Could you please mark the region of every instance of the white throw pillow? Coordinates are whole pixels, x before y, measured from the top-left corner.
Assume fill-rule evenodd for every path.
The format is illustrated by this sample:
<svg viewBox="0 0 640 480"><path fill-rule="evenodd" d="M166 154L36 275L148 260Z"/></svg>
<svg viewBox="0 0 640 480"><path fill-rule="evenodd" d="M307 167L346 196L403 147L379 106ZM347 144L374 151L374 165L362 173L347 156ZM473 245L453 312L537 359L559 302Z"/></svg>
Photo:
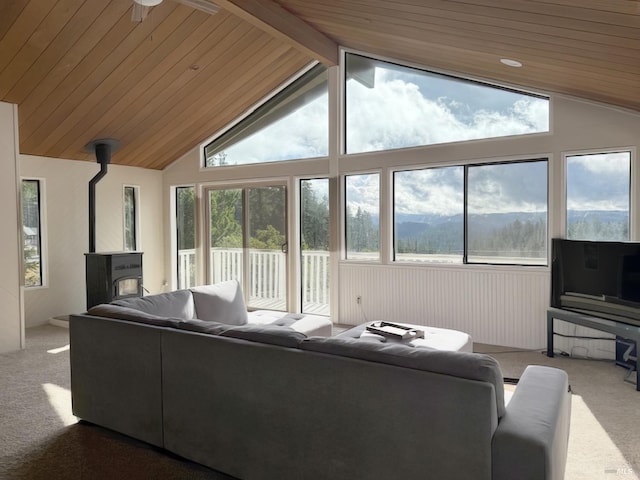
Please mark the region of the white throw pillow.
<svg viewBox="0 0 640 480"><path fill-rule="evenodd" d="M247 311L243 296L242 290L238 281L233 280L210 285L195 287L191 289L195 306L196 318L206 321L214 321L230 325L245 325L247 322Z"/></svg>

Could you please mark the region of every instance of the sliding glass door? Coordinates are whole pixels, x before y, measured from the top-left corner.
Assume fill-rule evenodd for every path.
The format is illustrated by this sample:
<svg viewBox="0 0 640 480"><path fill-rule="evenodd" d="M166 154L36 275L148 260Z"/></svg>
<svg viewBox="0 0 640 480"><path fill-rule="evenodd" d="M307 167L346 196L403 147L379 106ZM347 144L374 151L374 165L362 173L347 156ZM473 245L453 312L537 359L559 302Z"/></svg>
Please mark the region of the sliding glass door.
<svg viewBox="0 0 640 480"><path fill-rule="evenodd" d="M241 283L248 307L277 310L287 310L287 274L286 187L282 185L267 185L241 188L211 188L206 191L208 230L208 281L212 283L235 279Z"/></svg>

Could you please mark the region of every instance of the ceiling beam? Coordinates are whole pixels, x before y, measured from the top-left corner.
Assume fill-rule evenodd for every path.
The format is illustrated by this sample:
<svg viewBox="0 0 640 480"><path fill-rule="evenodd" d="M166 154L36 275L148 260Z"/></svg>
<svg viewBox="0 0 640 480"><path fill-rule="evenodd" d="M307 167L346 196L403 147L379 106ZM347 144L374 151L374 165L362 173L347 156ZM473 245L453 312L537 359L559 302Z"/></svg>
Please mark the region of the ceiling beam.
<svg viewBox="0 0 640 480"><path fill-rule="evenodd" d="M338 44L333 40L301 19L271 0L214 0L217 5L271 35L282 40L327 66L333 66L338 64L339 50Z"/></svg>

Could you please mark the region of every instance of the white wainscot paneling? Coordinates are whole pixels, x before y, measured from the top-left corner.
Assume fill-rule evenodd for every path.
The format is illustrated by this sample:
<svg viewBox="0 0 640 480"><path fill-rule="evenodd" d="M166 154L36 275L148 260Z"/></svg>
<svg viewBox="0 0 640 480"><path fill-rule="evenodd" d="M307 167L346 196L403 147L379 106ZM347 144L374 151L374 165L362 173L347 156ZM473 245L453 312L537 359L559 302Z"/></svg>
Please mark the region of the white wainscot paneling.
<svg viewBox="0 0 640 480"><path fill-rule="evenodd" d="M532 349L546 349L546 309L549 304L550 276L547 268L472 266L440 267L416 267L367 265L343 263L340 268L340 313L336 323L356 325L368 320L387 320L454 329L469 333L475 342ZM359 295L362 299L361 305L356 301Z"/></svg>

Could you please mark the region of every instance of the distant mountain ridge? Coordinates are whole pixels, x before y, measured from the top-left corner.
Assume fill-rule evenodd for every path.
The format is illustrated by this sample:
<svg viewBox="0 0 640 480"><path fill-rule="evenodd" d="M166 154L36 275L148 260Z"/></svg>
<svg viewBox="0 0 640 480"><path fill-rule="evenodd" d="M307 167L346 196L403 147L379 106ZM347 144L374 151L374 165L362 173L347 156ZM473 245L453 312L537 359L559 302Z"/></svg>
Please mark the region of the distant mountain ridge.
<svg viewBox="0 0 640 480"><path fill-rule="evenodd" d="M428 231L434 232L438 230L451 232L453 230L461 229L463 224L463 215L405 214L396 214L395 218L396 228L395 234L397 239L408 239L422 234ZM487 233L507 227L517 221L536 221L541 220L546 221L547 214L543 212L510 212L508 213L476 214L469 214L469 225L478 233ZM570 210L567 214L568 224L583 221L591 221L597 217L604 223L628 222L629 215L627 211L606 211L590 210L586 211ZM373 221L377 224L377 218Z"/></svg>

